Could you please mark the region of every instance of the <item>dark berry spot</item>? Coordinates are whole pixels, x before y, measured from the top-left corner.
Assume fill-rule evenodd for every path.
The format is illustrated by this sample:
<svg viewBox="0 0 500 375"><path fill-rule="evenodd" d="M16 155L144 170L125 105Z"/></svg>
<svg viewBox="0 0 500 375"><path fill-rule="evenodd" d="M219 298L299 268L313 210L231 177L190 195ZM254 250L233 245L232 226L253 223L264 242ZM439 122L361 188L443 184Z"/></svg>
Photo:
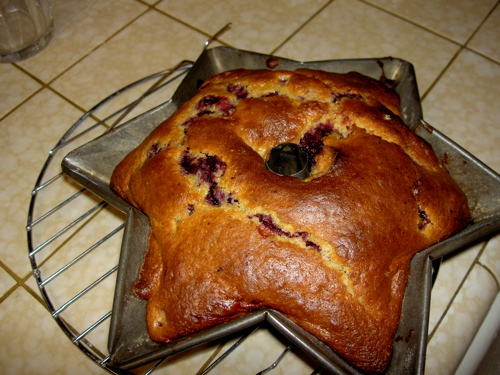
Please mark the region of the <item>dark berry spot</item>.
<svg viewBox="0 0 500 375"><path fill-rule="evenodd" d="M209 95L210 96L205 96L205 97L201 99L198 105L201 106L209 106L218 103L222 98L217 96Z"/></svg>
<svg viewBox="0 0 500 375"><path fill-rule="evenodd" d="M195 205L193 204L188 204L188 214L189 216L193 214L195 209Z"/></svg>
<svg viewBox="0 0 500 375"><path fill-rule="evenodd" d="M328 122L325 124L320 124L315 128L304 134L302 138L299 143L303 150L307 153L310 166L314 166L316 162L315 158L323 149L323 143L322 138L332 133L333 129L332 123Z"/></svg>
<svg viewBox="0 0 500 375"><path fill-rule="evenodd" d="M209 183L213 181L215 177L215 174L220 174L221 176L225 173L226 165L218 156L213 155L203 154L206 156L194 156L190 154L187 150L185 150L182 157L181 164L182 170L184 174L198 174L202 181Z"/></svg>
<svg viewBox="0 0 500 375"><path fill-rule="evenodd" d="M262 226L274 233L278 235L284 235L288 237L291 234L287 232L278 227L273 221L271 215L257 214L252 217L257 217L261 225Z"/></svg>
<svg viewBox="0 0 500 375"><path fill-rule="evenodd" d="M279 95L279 92L277 91L273 91L275 92L271 92L267 94L260 96L263 98L267 97L271 97Z"/></svg>
<svg viewBox="0 0 500 375"><path fill-rule="evenodd" d="M358 100L362 100L362 96L358 94L348 93L332 93L332 102L335 103L339 103L342 98L354 99Z"/></svg>
<svg viewBox="0 0 500 375"><path fill-rule="evenodd" d="M197 175L201 182L209 185L209 191L205 198L208 203L215 206L220 206L222 202L226 199L226 194L221 190L215 179L224 175L226 168L226 164L218 157L213 155L203 154L206 156L193 156L185 149L180 164L182 173L186 175Z"/></svg>
<svg viewBox="0 0 500 375"><path fill-rule="evenodd" d="M235 199L232 194L233 193L230 193L226 200L226 201L228 204L239 203L238 199Z"/></svg>
<svg viewBox="0 0 500 375"><path fill-rule="evenodd" d="M321 251L321 247L315 243L311 241L306 241L305 243L307 247L310 247L314 249L319 252Z"/></svg>
<svg viewBox="0 0 500 375"><path fill-rule="evenodd" d="M184 122L180 125L184 127L188 127L192 124L198 120L198 116L193 116L195 117L192 117L184 121Z"/></svg>
<svg viewBox="0 0 500 375"><path fill-rule="evenodd" d="M231 104L227 98L224 98L224 100L221 100L217 105L217 109L225 116L229 116L233 114L236 108L232 103Z"/></svg>
<svg viewBox="0 0 500 375"><path fill-rule="evenodd" d="M163 149L159 142L156 142L151 145L146 154L147 158L150 158L162 151Z"/></svg>
<svg viewBox="0 0 500 375"><path fill-rule="evenodd" d="M238 84L231 84L227 86L227 91L235 95L238 99L242 99L247 98L248 94L246 87L241 84L237 83Z"/></svg>
<svg viewBox="0 0 500 375"><path fill-rule="evenodd" d="M424 210L420 207L418 207L419 217L420 219L418 224L418 228L421 230L425 229L427 225L431 223L431 221Z"/></svg>
<svg viewBox="0 0 500 375"><path fill-rule="evenodd" d="M218 186L216 182L212 182L214 183L211 183L209 188L209 192L205 197L206 202L214 206L220 206L225 199L226 199L226 195L224 191Z"/></svg>
<svg viewBox="0 0 500 375"><path fill-rule="evenodd" d="M304 241L306 246L314 249L318 251L318 252L322 250L321 249L320 246L315 243L314 242L309 240L310 234L306 232L296 232L296 236L301 237L303 241Z"/></svg>
<svg viewBox="0 0 500 375"><path fill-rule="evenodd" d="M215 113L217 111L224 116L230 116L234 113L235 107L229 100L227 97L216 96L212 95L208 95L203 98L198 102L197 106L198 116Z"/></svg>

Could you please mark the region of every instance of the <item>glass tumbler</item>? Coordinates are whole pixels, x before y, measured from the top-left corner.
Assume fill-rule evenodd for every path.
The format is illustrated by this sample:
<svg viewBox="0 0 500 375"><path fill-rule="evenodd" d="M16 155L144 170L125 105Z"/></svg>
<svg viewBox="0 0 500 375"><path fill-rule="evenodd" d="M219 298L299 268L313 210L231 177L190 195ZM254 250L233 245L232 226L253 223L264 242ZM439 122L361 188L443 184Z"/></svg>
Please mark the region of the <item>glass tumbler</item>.
<svg viewBox="0 0 500 375"><path fill-rule="evenodd" d="M54 26L51 3L50 0L0 0L0 63L10 63L24 60L34 55L43 49L50 41L54 32Z"/></svg>

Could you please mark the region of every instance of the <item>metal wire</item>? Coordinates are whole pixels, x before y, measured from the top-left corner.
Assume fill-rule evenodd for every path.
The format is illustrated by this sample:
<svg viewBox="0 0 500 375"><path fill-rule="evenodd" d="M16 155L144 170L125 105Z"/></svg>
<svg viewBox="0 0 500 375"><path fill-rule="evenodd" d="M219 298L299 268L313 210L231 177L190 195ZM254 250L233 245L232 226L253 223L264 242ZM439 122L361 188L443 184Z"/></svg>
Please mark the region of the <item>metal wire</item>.
<svg viewBox="0 0 500 375"><path fill-rule="evenodd" d="M267 373L277 367L279 363L287 353L291 350L292 346L287 346L285 349L273 363L268 367L261 371L256 374L259 375L263 375Z"/></svg>
<svg viewBox="0 0 500 375"><path fill-rule="evenodd" d="M200 373L196 375L205 375L207 374L230 354L235 350L253 333L260 327L258 326L257 325L254 329L241 336L233 345L218 357L208 366Z"/></svg>

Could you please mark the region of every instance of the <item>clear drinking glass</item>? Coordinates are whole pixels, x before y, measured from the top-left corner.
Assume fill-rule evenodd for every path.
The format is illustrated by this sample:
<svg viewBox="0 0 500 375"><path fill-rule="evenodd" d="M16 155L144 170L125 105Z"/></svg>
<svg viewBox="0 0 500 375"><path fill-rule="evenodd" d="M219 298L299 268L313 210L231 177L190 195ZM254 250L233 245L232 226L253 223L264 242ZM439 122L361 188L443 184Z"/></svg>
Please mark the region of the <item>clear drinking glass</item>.
<svg viewBox="0 0 500 375"><path fill-rule="evenodd" d="M0 0L0 63L6 63L17 62L28 58L42 50L48 44L52 37L54 32L54 26L51 3L50 0Z"/></svg>

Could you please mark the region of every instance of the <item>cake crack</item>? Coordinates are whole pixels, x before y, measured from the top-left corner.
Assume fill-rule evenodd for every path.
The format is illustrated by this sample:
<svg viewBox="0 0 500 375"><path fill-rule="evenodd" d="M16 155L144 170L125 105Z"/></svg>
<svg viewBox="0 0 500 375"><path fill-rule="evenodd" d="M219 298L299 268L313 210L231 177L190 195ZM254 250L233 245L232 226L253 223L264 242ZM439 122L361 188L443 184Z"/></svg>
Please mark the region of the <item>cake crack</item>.
<svg viewBox="0 0 500 375"><path fill-rule="evenodd" d="M262 213L251 215L247 217L250 219L257 218L260 224L259 229L259 233L265 237L271 234L275 234L279 236L284 236L291 239L296 238L301 239L306 247L317 251L321 254L321 247L317 244L310 240L310 233L303 231L288 232L273 222L271 215L262 214Z"/></svg>

